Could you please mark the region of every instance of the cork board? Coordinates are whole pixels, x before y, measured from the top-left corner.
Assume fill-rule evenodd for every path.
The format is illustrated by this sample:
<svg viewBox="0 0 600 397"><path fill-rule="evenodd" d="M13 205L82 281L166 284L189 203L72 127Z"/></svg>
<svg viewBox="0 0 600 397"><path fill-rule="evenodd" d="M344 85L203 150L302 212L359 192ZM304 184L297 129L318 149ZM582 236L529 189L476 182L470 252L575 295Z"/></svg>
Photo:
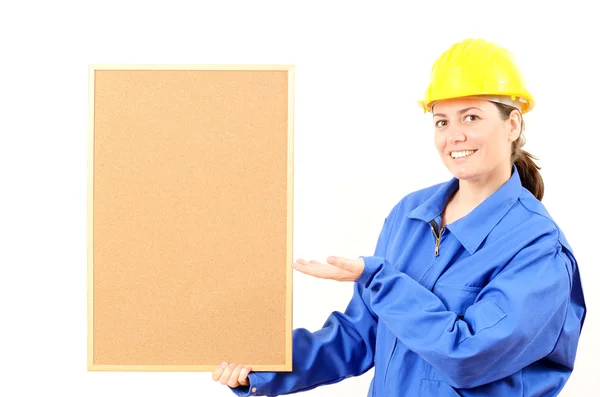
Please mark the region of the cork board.
<svg viewBox="0 0 600 397"><path fill-rule="evenodd" d="M254 371L291 371L292 285L293 156L293 66L287 65L141 65L91 65L89 71L88 220L88 370L131 371L211 371L223 361L253 366Z"/></svg>

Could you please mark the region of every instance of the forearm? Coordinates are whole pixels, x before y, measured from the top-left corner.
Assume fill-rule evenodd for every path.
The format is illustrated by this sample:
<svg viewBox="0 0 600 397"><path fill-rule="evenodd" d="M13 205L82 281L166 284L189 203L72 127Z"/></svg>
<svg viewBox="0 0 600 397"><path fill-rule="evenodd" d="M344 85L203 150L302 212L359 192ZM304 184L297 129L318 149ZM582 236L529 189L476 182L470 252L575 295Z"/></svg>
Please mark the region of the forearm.
<svg viewBox="0 0 600 397"><path fill-rule="evenodd" d="M363 288L356 284L354 295L345 312L333 312L329 317L321 329L313 333L301 328L293 331L293 372L260 372L250 373L249 378L251 383L249 387L242 389L233 389L236 394L240 396L262 395L271 396L286 394L311 389L318 386L337 382L347 377L359 375L367 371L373 366L377 321L363 301Z"/></svg>
<svg viewBox="0 0 600 397"><path fill-rule="evenodd" d="M492 294L482 295L482 299L469 307L463 318L448 310L435 294L404 273L393 270L383 257L365 257L365 272L357 281L371 292L370 305L379 318L396 336L406 346L447 376L449 382L456 387L472 387L502 378L549 353L558 337L563 324L567 306L569 289L567 277L561 277L560 264L554 269L550 261L546 269L529 276L523 268L520 275L525 281L529 277L537 281L529 283L529 290L516 291L503 289L500 280L490 290L501 291L500 296L511 296L506 300L493 299ZM540 292L544 293L548 302L553 300L553 305L539 305ZM551 291L555 296L547 295Z"/></svg>

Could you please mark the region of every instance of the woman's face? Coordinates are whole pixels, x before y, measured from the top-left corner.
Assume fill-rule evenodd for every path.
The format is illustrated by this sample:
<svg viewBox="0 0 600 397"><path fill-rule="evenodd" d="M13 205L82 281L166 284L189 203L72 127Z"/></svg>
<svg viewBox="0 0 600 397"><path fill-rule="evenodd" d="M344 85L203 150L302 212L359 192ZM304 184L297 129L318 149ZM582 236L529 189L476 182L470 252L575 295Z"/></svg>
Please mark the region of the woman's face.
<svg viewBox="0 0 600 397"><path fill-rule="evenodd" d="M433 107L433 119L435 134L435 144L444 164L455 177L461 180L487 182L496 178L501 178L510 175L511 165L510 159L512 142L519 137L521 125L521 114L517 111L513 111L509 119L503 120L498 108L491 102L485 100L473 98L456 98L436 102Z"/></svg>

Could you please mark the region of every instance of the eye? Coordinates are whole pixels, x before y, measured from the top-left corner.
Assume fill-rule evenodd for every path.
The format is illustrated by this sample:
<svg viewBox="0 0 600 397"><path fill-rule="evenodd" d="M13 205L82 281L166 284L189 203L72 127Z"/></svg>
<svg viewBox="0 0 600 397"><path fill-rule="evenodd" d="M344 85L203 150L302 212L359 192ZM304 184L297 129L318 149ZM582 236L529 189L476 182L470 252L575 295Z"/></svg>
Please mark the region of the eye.
<svg viewBox="0 0 600 397"><path fill-rule="evenodd" d="M442 128L446 126L447 125L447 121L445 120L439 120L435 122L435 127L438 128Z"/></svg>
<svg viewBox="0 0 600 397"><path fill-rule="evenodd" d="M472 114L464 116L466 117L463 119L468 122L473 122L480 119L480 117L476 115Z"/></svg>

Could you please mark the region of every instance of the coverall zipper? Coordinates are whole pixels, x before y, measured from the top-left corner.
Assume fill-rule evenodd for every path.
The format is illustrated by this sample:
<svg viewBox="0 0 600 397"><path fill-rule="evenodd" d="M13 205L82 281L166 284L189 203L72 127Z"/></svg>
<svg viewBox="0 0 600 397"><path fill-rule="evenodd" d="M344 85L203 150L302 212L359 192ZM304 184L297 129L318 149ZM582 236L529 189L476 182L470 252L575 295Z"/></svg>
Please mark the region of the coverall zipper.
<svg viewBox="0 0 600 397"><path fill-rule="evenodd" d="M443 226L441 229L438 234L438 226L434 219L430 223L433 232L436 240L434 253L436 257L439 255L439 249L441 237L443 233L445 228Z"/></svg>

